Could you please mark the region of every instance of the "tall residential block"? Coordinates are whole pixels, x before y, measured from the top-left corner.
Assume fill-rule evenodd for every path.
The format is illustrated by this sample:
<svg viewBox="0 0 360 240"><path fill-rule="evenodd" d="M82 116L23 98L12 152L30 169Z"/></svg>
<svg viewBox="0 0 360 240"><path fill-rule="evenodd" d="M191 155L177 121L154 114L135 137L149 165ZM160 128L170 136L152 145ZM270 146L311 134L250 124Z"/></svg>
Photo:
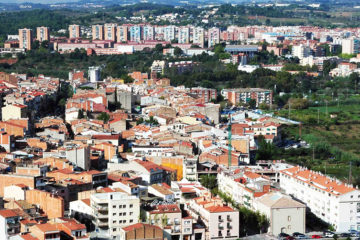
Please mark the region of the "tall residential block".
<svg viewBox="0 0 360 240"><path fill-rule="evenodd" d="M43 27L43 26L41 27L37 27L37 40L41 42L45 41L49 41L50 40L50 36L49 29L48 27Z"/></svg>
<svg viewBox="0 0 360 240"><path fill-rule="evenodd" d="M117 42L127 42L128 40L128 27L126 26L118 26L117 29Z"/></svg>
<svg viewBox="0 0 360 240"><path fill-rule="evenodd" d="M19 47L23 49L30 50L31 50L32 40L32 30L30 29L25 28L23 29L19 29Z"/></svg>
<svg viewBox="0 0 360 240"><path fill-rule="evenodd" d="M186 44L189 43L190 35L190 29L187 27L181 27L180 29L179 27L178 36L178 43Z"/></svg>
<svg viewBox="0 0 360 240"><path fill-rule="evenodd" d="M143 26L143 40L154 40L154 27L150 25L147 25Z"/></svg>
<svg viewBox="0 0 360 240"><path fill-rule="evenodd" d="M115 43L116 39L116 29L117 25L112 23L108 23L110 24L105 24L104 27L104 39L107 40L114 41Z"/></svg>
<svg viewBox="0 0 360 240"><path fill-rule="evenodd" d="M204 32L204 28L200 27L197 27L193 28L193 44L196 45L200 46L202 49L204 46L204 41L205 37Z"/></svg>
<svg viewBox="0 0 360 240"><path fill-rule="evenodd" d="M141 41L141 26L136 25L129 27L130 37L130 41L139 42Z"/></svg>
<svg viewBox="0 0 360 240"><path fill-rule="evenodd" d="M219 28L213 27L208 30L208 46L209 48L212 47L220 42L220 30Z"/></svg>
<svg viewBox="0 0 360 240"><path fill-rule="evenodd" d="M166 26L164 29L164 40L170 42L175 39L175 26L169 25L171 26Z"/></svg>
<svg viewBox="0 0 360 240"><path fill-rule="evenodd" d="M103 40L104 38L104 36L103 25L93 25L92 28L92 39L95 40Z"/></svg>
<svg viewBox="0 0 360 240"><path fill-rule="evenodd" d="M80 30L80 26L78 25L70 25L68 31L69 29L69 38L80 38L81 34Z"/></svg>

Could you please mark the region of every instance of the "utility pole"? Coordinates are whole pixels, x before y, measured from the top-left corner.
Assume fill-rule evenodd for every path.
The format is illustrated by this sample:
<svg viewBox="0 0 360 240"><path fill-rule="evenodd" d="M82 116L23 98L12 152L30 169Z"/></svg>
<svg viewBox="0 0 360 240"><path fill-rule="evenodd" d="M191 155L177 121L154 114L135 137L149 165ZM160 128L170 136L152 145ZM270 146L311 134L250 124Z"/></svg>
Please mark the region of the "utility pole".
<svg viewBox="0 0 360 240"><path fill-rule="evenodd" d="M349 173L348 184L351 184L352 182L352 163L350 160Z"/></svg>

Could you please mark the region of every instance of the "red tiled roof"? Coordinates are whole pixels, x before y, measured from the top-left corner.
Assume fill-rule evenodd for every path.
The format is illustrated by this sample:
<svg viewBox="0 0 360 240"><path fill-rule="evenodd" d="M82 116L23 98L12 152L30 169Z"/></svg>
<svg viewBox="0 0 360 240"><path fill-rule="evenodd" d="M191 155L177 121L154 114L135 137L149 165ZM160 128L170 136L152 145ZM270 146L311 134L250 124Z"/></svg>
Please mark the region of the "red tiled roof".
<svg viewBox="0 0 360 240"><path fill-rule="evenodd" d="M212 206L205 209L208 210L208 211L213 213L220 212L234 212L234 211L231 207L225 206Z"/></svg>
<svg viewBox="0 0 360 240"><path fill-rule="evenodd" d="M13 210L7 209L3 209L5 210L0 210L0 215L5 218L8 218L18 216L17 213L16 214Z"/></svg>

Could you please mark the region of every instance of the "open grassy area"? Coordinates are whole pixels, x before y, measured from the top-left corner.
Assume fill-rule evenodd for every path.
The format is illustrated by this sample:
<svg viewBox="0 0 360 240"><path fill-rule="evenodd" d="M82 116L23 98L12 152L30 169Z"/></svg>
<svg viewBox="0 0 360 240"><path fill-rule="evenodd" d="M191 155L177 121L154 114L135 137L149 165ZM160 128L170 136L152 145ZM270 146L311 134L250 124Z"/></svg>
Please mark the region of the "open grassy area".
<svg viewBox="0 0 360 240"><path fill-rule="evenodd" d="M299 126L290 126L286 127L284 133L288 139L302 139L311 144L311 149L304 149L282 150L280 154L285 160L298 164L304 165L313 169L336 177L346 181L349 177L349 169L350 161L352 164L352 183L356 184L360 183L360 147L360 104L356 104L327 106L311 107L307 109L299 110L292 110L289 118L302 122L300 136ZM289 110L281 110L275 114L288 118Z"/></svg>

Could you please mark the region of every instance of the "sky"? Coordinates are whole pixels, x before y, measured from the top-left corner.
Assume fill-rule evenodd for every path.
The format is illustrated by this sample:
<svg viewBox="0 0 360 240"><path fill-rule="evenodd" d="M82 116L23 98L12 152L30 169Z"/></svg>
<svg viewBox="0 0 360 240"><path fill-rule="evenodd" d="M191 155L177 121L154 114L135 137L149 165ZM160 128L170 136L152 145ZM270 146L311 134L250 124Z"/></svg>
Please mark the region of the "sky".
<svg viewBox="0 0 360 240"><path fill-rule="evenodd" d="M78 0L0 0L1 3L22 3L26 2L37 3L49 4L50 3L67 2L75 2Z"/></svg>

